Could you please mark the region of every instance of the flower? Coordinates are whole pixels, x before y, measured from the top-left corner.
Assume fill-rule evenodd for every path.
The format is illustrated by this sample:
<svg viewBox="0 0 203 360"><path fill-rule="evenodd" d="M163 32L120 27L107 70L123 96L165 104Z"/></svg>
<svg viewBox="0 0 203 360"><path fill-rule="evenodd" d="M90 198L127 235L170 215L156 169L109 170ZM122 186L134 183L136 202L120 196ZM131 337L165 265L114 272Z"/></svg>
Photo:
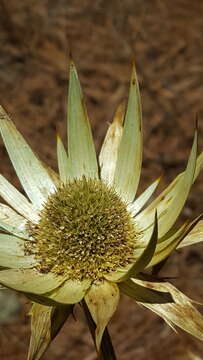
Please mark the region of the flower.
<svg viewBox="0 0 203 360"><path fill-rule="evenodd" d="M156 270L176 248L201 241L203 228L201 216L177 229L174 225L184 205L191 187L203 165L203 152L197 158L197 130L195 133L192 147L186 168L157 198L148 203L159 182L158 178L135 200L141 170L142 146L141 106L138 84L134 65L132 72L128 102L126 109L124 104L120 105L108 130L97 161L91 131L80 85L74 64L71 61L70 70L68 107L68 151L66 151L61 139L57 136L57 150L59 175L43 164L33 152L2 108L0 112L0 132L13 165L28 199L13 187L4 177L0 174L0 195L10 206L0 204L0 267L0 284L23 293L34 303L31 310L32 330L28 359L40 359L47 348L73 310L74 304L82 302L98 353L102 342L102 338L107 325L118 305L120 293L124 293L163 318L172 328L179 327L203 341L203 318L193 306L191 300L169 283L156 277L144 274L144 270L151 267Z"/></svg>

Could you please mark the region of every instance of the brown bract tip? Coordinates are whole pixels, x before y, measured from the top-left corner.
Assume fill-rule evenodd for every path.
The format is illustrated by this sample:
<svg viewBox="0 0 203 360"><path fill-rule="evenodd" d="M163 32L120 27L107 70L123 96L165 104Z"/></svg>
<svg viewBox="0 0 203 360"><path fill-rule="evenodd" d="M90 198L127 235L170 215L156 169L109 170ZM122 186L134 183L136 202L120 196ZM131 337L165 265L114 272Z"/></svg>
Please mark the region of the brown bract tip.
<svg viewBox="0 0 203 360"><path fill-rule="evenodd" d="M125 114L126 108L126 104L127 102L125 98L119 105L116 110L114 117L113 122L118 124L122 126L124 121Z"/></svg>

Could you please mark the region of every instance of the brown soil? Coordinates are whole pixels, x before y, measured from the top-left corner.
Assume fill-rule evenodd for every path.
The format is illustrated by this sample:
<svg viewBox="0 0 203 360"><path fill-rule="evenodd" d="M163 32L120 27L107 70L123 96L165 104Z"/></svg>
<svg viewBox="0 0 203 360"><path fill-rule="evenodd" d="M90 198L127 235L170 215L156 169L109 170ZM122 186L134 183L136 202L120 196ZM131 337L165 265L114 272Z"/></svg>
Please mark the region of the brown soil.
<svg viewBox="0 0 203 360"><path fill-rule="evenodd" d="M38 0L32 1L0 0L0 41L1 45L0 68L0 85L1 103L14 119L17 126L43 160L56 169L55 133L57 128L65 140L66 97L67 93L67 70L68 56L70 49L76 62L86 96L88 110L92 123L96 145L98 150L116 107L127 94L131 60L135 57L142 96L144 127L144 159L140 191L161 174L163 174L160 190L177 174L184 169L193 136L195 115L199 116L199 147L203 150L203 124L201 119L203 112L203 28L202 24L203 4L200 0L127 0L123 1L117 0L83 0ZM187 359L187 348L201 355L203 346L191 337L184 335L180 337L173 333L163 321L148 311L138 307L129 299L123 298L110 327L119 360L132 360ZM175 253L164 270L164 274L177 277L174 282L178 287L196 300L203 301L203 288L202 283L203 265L202 244ZM92 360L96 359L91 340L84 322L71 319L65 326L44 357L45 360L79 359ZM29 337L29 319L26 314L29 308L28 301L20 297L23 308L14 321L0 325L0 359L5 360L18 360L26 359ZM184 209L181 220L192 219L202 211L202 176L200 176ZM3 144L0 148L1 172L19 188L19 184L9 161Z"/></svg>

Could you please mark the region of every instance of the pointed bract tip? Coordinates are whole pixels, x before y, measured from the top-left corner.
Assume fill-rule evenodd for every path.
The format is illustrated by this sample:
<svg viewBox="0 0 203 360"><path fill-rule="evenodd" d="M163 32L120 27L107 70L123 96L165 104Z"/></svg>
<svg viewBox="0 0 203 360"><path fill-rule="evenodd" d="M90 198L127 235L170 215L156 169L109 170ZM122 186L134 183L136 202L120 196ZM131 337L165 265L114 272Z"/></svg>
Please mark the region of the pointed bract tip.
<svg viewBox="0 0 203 360"><path fill-rule="evenodd" d="M136 58L135 54L133 54L131 60L132 66L136 67L136 64L135 66L136 62Z"/></svg>
<svg viewBox="0 0 203 360"><path fill-rule="evenodd" d="M70 47L69 52L69 60L70 62L74 60L73 59L72 49Z"/></svg>
<svg viewBox="0 0 203 360"><path fill-rule="evenodd" d="M131 80L132 85L136 85L138 83L138 79L137 75L136 66L135 60L133 58L132 65Z"/></svg>
<svg viewBox="0 0 203 360"><path fill-rule="evenodd" d="M69 64L69 68L70 70L73 69L75 70L75 64L73 60L74 59L70 59Z"/></svg>
<svg viewBox="0 0 203 360"><path fill-rule="evenodd" d="M6 114L6 112L2 106L0 104L0 113L2 114Z"/></svg>
<svg viewBox="0 0 203 360"><path fill-rule="evenodd" d="M56 136L57 142L61 141L61 138L58 131L56 131Z"/></svg>
<svg viewBox="0 0 203 360"><path fill-rule="evenodd" d="M132 67L135 72L136 72L136 62L134 58L132 61Z"/></svg>
<svg viewBox="0 0 203 360"><path fill-rule="evenodd" d="M5 120L10 121L11 119L10 118L2 106L0 104L0 120Z"/></svg>
<svg viewBox="0 0 203 360"><path fill-rule="evenodd" d="M69 81L70 79L70 78L74 78L75 80L79 81L78 76L77 68L76 67L75 62L72 60L70 60L69 65Z"/></svg>
<svg viewBox="0 0 203 360"><path fill-rule="evenodd" d="M156 186L158 186L161 180L162 176L157 177L159 178L155 178L157 179L152 183L156 184Z"/></svg>
<svg viewBox="0 0 203 360"><path fill-rule="evenodd" d="M198 131L199 115L200 114L196 113L195 120L195 130Z"/></svg>
<svg viewBox="0 0 203 360"><path fill-rule="evenodd" d="M53 126L56 138L60 137L59 132L60 134L60 132L58 127L55 123L54 126Z"/></svg>
<svg viewBox="0 0 203 360"><path fill-rule="evenodd" d="M76 71L75 61L74 63L72 52L70 48L69 53L69 69L71 72L71 68L74 72L74 69Z"/></svg>

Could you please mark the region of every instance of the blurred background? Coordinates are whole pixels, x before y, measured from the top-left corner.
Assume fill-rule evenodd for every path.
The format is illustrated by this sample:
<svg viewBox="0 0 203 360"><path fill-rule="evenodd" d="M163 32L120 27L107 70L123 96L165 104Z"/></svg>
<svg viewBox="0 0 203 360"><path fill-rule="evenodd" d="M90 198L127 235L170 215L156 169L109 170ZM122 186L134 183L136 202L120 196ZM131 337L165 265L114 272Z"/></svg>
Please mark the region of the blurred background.
<svg viewBox="0 0 203 360"><path fill-rule="evenodd" d="M203 151L203 2L196 0L110 0L28 0L0 0L0 102L11 116L32 147L46 163L56 169L56 127L65 141L68 65L70 50L76 63L83 88L93 129L96 147L98 151L112 117L118 104L127 97L132 59L136 61L142 99L144 136L144 151L143 170L139 192L162 174L162 180L159 191L165 187L185 166L193 138L195 117L199 116L199 149ZM110 329L119 360L170 359L188 359L188 350L200 356L203 352L203 345L188 335L177 336L163 321L150 312L139 307L132 301L123 297L119 307L110 325ZM29 304L25 298L5 291L0 296L0 359L5 360L26 360L30 329L28 312ZM173 283L188 295L198 301L203 302L203 245L198 245L174 253L161 274L175 277ZM92 360L96 358L89 334L85 322L81 319L72 319L65 326L44 357L45 360L79 359ZM182 214L181 222L188 218L192 219L202 211L202 188L203 177L201 174L193 189ZM20 187L1 141L0 152L0 170L15 186Z"/></svg>

